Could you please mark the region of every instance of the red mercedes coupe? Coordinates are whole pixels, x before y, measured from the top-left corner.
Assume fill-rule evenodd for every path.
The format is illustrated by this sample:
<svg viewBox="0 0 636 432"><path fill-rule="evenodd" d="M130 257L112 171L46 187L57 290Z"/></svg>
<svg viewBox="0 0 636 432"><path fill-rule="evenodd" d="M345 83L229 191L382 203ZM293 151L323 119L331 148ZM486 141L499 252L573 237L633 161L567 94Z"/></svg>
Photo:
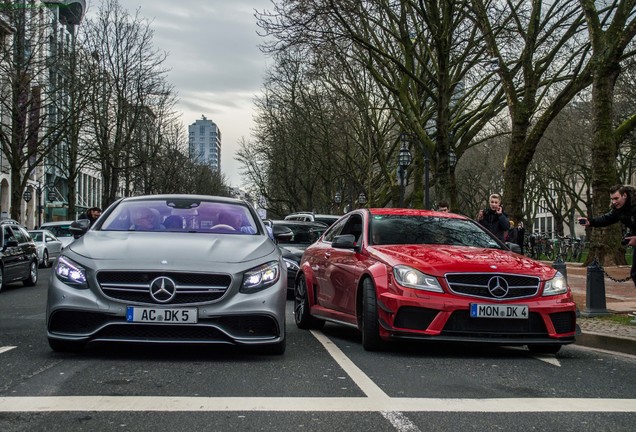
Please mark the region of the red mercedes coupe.
<svg viewBox="0 0 636 432"><path fill-rule="evenodd" d="M501 345L526 345L531 352L555 353L564 345L574 342L576 325L576 307L565 277L554 268L511 251L507 246L474 221L461 215L423 210L381 208L355 210L342 217L327 230L318 241L305 250L295 284L294 314L297 326L302 329L320 328L328 321L357 328L361 331L363 347L368 350L382 349L388 340L420 340L487 343Z"/></svg>

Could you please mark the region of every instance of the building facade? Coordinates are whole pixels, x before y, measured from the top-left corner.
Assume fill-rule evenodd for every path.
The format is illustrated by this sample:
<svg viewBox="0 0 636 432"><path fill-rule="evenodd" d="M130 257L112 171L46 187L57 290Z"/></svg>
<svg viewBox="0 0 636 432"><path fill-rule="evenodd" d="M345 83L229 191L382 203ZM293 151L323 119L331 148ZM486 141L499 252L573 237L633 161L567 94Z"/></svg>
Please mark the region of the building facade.
<svg viewBox="0 0 636 432"><path fill-rule="evenodd" d="M221 149L222 147L221 132L219 128L213 121L209 120L203 115L202 118L197 120L188 127L189 133L189 156L192 161L198 164L209 166L213 171L221 171Z"/></svg>
<svg viewBox="0 0 636 432"><path fill-rule="evenodd" d="M8 5L0 14L0 42L5 47L24 46L27 59L32 65L30 87L26 93L30 98L27 119L29 137L38 134L39 138L30 138L29 146L47 144L43 137L44 130L56 123L71 103L68 89L74 78L69 72L69 60L75 53L77 29L83 19L86 8L86 0L44 0L24 3L15 2L15 10L24 10L22 23L12 20L19 16ZM64 161L68 161L68 144L63 139L45 159L37 160L32 157L28 163L31 167L22 198L19 203L12 202L11 190L21 185L12 185L12 169L5 154L0 151L0 217L9 217L12 207L20 206L20 222L29 228L51 220L75 219L78 214L68 214L68 176ZM75 182L77 191L75 202L77 213L101 204L101 177L99 173L84 170ZM0 119L5 127L10 127L7 109L0 108ZM3 97L11 98L11 88L3 85ZM12 66L6 64L9 75ZM7 108L9 104L4 103L0 106ZM22 41L15 39L22 36Z"/></svg>

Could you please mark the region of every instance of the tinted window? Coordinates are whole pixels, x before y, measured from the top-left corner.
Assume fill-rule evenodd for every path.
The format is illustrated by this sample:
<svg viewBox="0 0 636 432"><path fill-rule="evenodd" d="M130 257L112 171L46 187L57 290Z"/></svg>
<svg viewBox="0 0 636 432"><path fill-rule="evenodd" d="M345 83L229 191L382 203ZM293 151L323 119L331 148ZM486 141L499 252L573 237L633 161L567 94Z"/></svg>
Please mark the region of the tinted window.
<svg viewBox="0 0 636 432"><path fill-rule="evenodd" d="M26 231L22 231L19 226L14 226L13 228L14 234L19 243L24 243L30 241L30 237L29 237L27 232Z"/></svg>
<svg viewBox="0 0 636 432"><path fill-rule="evenodd" d="M40 232L32 232L31 235L32 239L37 242L41 242L42 240L42 233Z"/></svg>
<svg viewBox="0 0 636 432"><path fill-rule="evenodd" d="M54 234L55 236L60 237L73 237L73 234L70 232L69 227L71 225L59 225L57 226L46 226L45 228Z"/></svg>
<svg viewBox="0 0 636 432"><path fill-rule="evenodd" d="M334 237L340 234L348 219L344 219L335 224L334 223L326 233L324 239L325 241L332 242Z"/></svg>
<svg viewBox="0 0 636 432"><path fill-rule="evenodd" d="M370 224L372 244L386 245L391 244L437 244L494 248L502 248L497 240L489 233L472 221L468 220L432 217L416 216L373 215Z"/></svg>

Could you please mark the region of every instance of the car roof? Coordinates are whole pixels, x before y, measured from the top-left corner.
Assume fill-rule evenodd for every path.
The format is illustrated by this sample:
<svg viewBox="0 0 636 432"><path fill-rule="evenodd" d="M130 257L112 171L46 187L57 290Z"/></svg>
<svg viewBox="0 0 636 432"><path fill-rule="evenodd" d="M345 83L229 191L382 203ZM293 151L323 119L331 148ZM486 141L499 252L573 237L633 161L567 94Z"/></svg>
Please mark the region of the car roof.
<svg viewBox="0 0 636 432"><path fill-rule="evenodd" d="M432 210L416 209L392 208L371 208L366 210L372 215L387 215L410 216L431 216L455 219L470 219L465 216L459 214L446 212L441 212Z"/></svg>
<svg viewBox="0 0 636 432"><path fill-rule="evenodd" d="M51 226L69 225L75 221L68 221L56 221L46 222L41 225L41 227L50 226Z"/></svg>
<svg viewBox="0 0 636 432"><path fill-rule="evenodd" d="M325 228L325 224L321 222L306 221L294 220L272 220L273 225L285 225L296 226L294 225L303 226L312 226L318 228Z"/></svg>

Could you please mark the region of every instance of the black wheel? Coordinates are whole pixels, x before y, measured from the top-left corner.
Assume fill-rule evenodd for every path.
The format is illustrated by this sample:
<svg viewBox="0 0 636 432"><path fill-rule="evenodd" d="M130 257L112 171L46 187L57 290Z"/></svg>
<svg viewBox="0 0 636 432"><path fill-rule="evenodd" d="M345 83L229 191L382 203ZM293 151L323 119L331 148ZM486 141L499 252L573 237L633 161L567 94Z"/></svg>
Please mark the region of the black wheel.
<svg viewBox="0 0 636 432"><path fill-rule="evenodd" d="M49 255L47 250L45 249L43 253L42 267L46 268L47 267L49 266Z"/></svg>
<svg viewBox="0 0 636 432"><path fill-rule="evenodd" d="M542 345L540 344L538 345L528 345L528 348L530 352L540 354L555 354L561 349L562 345L554 344L546 344Z"/></svg>
<svg viewBox="0 0 636 432"><path fill-rule="evenodd" d="M77 352L81 351L84 347L84 343L82 342L70 341L66 341L48 338L48 342L51 349L56 352Z"/></svg>
<svg viewBox="0 0 636 432"><path fill-rule="evenodd" d="M35 260L30 263L28 278L23 281L24 286L35 286L38 280L38 262Z"/></svg>
<svg viewBox="0 0 636 432"><path fill-rule="evenodd" d="M379 335L379 325L376 294L375 287L371 279L366 278L363 282L361 327L362 335L362 344L364 349L368 351L374 351L382 349L385 346Z"/></svg>
<svg viewBox="0 0 636 432"><path fill-rule="evenodd" d="M321 329L325 324L324 320L322 320L315 318L310 315L310 307L305 276L301 275L297 280L294 292L294 312L295 322L298 328L303 329Z"/></svg>

